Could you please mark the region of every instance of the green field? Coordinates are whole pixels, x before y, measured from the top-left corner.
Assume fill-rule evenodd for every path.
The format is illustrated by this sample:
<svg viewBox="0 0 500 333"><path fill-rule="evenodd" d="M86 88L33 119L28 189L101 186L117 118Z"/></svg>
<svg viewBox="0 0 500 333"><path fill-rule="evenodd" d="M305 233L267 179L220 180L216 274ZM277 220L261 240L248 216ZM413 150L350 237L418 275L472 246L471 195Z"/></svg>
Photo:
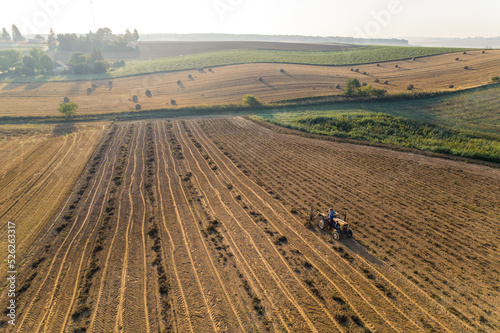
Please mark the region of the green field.
<svg viewBox="0 0 500 333"><path fill-rule="evenodd" d="M339 103L331 105L292 108L288 110L276 110L259 113L258 118L278 125L311 133L383 143L444 153L496 162L500 162L500 86L490 86L456 94L420 100L374 102L366 103Z"/></svg>
<svg viewBox="0 0 500 333"><path fill-rule="evenodd" d="M362 47L345 50L327 51L294 51L261 49L249 50L233 50L203 53L177 57L143 60L127 60L124 67L115 69L105 74L81 75L66 75L50 76L42 75L34 77L28 77L0 76L0 80L4 82L33 82L56 81L84 80L114 78L142 74L202 68L245 63L286 63L336 66L388 61L455 52L465 50L456 48L403 47L387 46L371 46L369 47Z"/></svg>

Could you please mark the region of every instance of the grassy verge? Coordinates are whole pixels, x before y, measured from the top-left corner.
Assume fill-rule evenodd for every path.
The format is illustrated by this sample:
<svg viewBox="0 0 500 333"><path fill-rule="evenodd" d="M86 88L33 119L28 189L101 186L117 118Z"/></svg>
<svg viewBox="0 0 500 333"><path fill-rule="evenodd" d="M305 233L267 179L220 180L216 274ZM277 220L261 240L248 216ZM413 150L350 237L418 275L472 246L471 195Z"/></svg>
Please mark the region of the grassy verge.
<svg viewBox="0 0 500 333"><path fill-rule="evenodd" d="M193 69L247 63L283 63L337 66L388 61L455 52L466 50L459 48L413 47L379 46L370 46L344 50L322 51L295 51L262 49L246 50L230 50L205 53L176 57L144 60L127 60L125 66L104 74L82 75L65 75L49 76L43 75L32 77L0 76L0 82L39 82L108 79L143 74Z"/></svg>
<svg viewBox="0 0 500 333"><path fill-rule="evenodd" d="M426 123L406 118L383 113L369 112L362 110L344 112L337 110L333 110L328 113L321 115L298 111L273 113L259 116L259 118L277 125L310 133L373 142L418 149L493 162L500 162L500 135L480 133L465 130L455 129L430 123Z"/></svg>

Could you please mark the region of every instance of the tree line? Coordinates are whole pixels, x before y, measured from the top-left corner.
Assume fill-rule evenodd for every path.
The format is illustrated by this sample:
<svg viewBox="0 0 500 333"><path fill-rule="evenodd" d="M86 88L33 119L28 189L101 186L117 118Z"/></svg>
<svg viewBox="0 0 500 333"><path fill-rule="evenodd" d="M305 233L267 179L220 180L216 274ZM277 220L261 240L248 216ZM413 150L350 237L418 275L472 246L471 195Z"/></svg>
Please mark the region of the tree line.
<svg viewBox="0 0 500 333"><path fill-rule="evenodd" d="M129 44L137 41L140 37L136 29L132 32L127 28L124 34L115 35L110 28L100 28L95 33L91 31L87 35L68 34L56 34L51 27L47 40L47 44L49 53L53 53L57 50L62 51L74 51L68 62L70 71L75 74L81 74L104 73L109 69L110 65L104 58L102 51L125 51L132 50L129 46ZM45 51L40 48L32 48L26 56L19 50L12 49L0 51L0 72L5 73L12 73L16 75L28 75L47 74L49 75L54 73L54 61ZM12 25L11 33L3 27L0 36L0 41L13 41L20 42L26 40L17 27ZM45 40L44 36L38 35L34 38L41 40ZM117 65L124 66L121 62Z"/></svg>

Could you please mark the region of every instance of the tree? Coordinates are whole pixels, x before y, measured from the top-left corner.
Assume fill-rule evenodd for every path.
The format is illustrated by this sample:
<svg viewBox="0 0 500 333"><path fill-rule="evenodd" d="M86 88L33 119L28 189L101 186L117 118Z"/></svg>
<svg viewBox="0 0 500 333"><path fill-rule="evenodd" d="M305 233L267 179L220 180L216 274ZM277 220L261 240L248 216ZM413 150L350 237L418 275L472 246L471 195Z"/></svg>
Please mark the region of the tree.
<svg viewBox="0 0 500 333"><path fill-rule="evenodd" d="M96 62L97 61L103 61L104 59L103 55L101 50L95 46L94 47L91 56L92 61Z"/></svg>
<svg viewBox="0 0 500 333"><path fill-rule="evenodd" d="M22 35L17 26L13 24L12 27L12 38L15 42L24 41L25 39Z"/></svg>
<svg viewBox="0 0 500 333"><path fill-rule="evenodd" d="M103 40L112 35L112 30L109 28L105 27L103 28L99 28L96 33L96 34L100 40Z"/></svg>
<svg viewBox="0 0 500 333"><path fill-rule="evenodd" d="M29 52L29 53L34 60L36 69L40 70L41 68L40 61L41 57L46 53L40 48L32 48Z"/></svg>
<svg viewBox="0 0 500 333"><path fill-rule="evenodd" d="M357 92L361 85L360 84L359 80L355 78L348 78L344 92L344 94L347 96L355 96Z"/></svg>
<svg viewBox="0 0 500 333"><path fill-rule="evenodd" d="M52 74L53 72L54 67L54 63L50 57L46 54L44 54L40 59L40 65L42 69L43 70L48 74Z"/></svg>
<svg viewBox="0 0 500 333"><path fill-rule="evenodd" d="M134 36L133 35L127 27L125 34L124 39L127 43L132 41L134 40Z"/></svg>
<svg viewBox="0 0 500 333"><path fill-rule="evenodd" d="M48 42L48 46L49 50L52 50L56 48L57 46L57 39L54 32L52 28L50 28L50 32L47 40Z"/></svg>
<svg viewBox="0 0 500 333"><path fill-rule="evenodd" d="M258 99L258 98L252 95L245 95L243 99L243 103L246 104L251 107L256 107L261 105L261 103Z"/></svg>
<svg viewBox="0 0 500 333"><path fill-rule="evenodd" d="M134 41L138 41L138 40L140 37L138 33L137 29L134 29L133 36Z"/></svg>
<svg viewBox="0 0 500 333"><path fill-rule="evenodd" d="M2 56L6 57L9 61L9 68L12 67L13 67L19 63L22 59L22 54L20 50L12 49L7 49L9 50L4 50L0 51L0 56Z"/></svg>
<svg viewBox="0 0 500 333"><path fill-rule="evenodd" d="M2 28L2 32L0 38L0 40L9 41L11 40L11 36L8 31L4 28Z"/></svg>
<svg viewBox="0 0 500 333"><path fill-rule="evenodd" d="M41 41L44 41L45 39L42 35L38 34L34 36L34 39Z"/></svg>
<svg viewBox="0 0 500 333"><path fill-rule="evenodd" d="M87 74L89 71L88 64L90 60L88 55L84 53L80 52L76 52L72 54L68 63L72 70L74 74Z"/></svg>
<svg viewBox="0 0 500 333"><path fill-rule="evenodd" d="M67 118L69 118L75 115L78 108L78 106L77 104L73 102L68 102L70 103L66 103L60 104L60 105L58 109L62 114L66 115Z"/></svg>
<svg viewBox="0 0 500 333"><path fill-rule="evenodd" d="M8 57L1 55L0 56L0 71L3 72L9 71L11 63L10 64L10 59Z"/></svg>
<svg viewBox="0 0 500 333"><path fill-rule="evenodd" d="M23 57L23 65L21 71L22 74L27 75L34 75L35 73L36 63L34 58L30 55L27 55Z"/></svg>

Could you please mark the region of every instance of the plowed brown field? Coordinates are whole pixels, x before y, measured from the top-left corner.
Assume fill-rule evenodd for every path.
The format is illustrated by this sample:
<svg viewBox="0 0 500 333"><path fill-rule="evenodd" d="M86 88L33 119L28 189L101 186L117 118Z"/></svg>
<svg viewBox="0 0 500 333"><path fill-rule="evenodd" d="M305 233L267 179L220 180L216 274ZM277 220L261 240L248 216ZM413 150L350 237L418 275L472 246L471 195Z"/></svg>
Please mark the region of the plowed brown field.
<svg viewBox="0 0 500 333"><path fill-rule="evenodd" d="M493 331L499 328L499 270L498 254L500 207L500 171L493 168L344 143L330 142L277 133L242 118L121 123L113 127L102 140L63 211L54 218L52 226L35 246L21 269L17 302L19 315L15 329L19 332L249 332L253 331L320 332L412 332L429 331L444 332ZM308 223L310 205L325 210L330 206L347 213L355 234L354 239L335 242L329 234Z"/></svg>
<svg viewBox="0 0 500 333"><path fill-rule="evenodd" d="M415 60L395 61L381 63L379 67L375 64L352 66L325 66L278 64L249 64L219 67L210 72L206 69L202 71L195 70L153 74L114 79L112 89L108 89L108 79L93 82L81 81L50 83L23 83L0 84L0 98L2 102L1 116L33 116L58 115L57 109L65 96L79 105L78 114L104 113L135 110L135 104L132 100L133 95L137 95L142 109L150 109L172 107L170 99L175 99L177 106L184 106L241 103L243 95L250 94L257 96L262 102L268 102L315 96L336 95L342 94L347 78L354 77L377 88L386 89L390 92L407 92L407 88L410 84L414 85L414 91L444 91L457 90L480 86L489 83L492 77L500 75L500 50L489 50L484 54L479 51L470 51L466 54L458 53L419 58ZM91 87L94 82L99 87L91 94L87 96L87 88ZM144 95L147 88L152 92L151 98Z"/></svg>

